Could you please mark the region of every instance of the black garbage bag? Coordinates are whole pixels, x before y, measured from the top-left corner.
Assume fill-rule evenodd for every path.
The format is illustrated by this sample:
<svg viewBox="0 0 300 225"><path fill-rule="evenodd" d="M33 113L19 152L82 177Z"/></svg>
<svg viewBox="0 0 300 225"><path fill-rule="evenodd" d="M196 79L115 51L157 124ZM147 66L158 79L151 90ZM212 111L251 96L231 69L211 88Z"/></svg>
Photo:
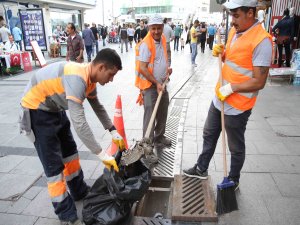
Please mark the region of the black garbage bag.
<svg viewBox="0 0 300 225"><path fill-rule="evenodd" d="M113 170L110 171L105 168L103 175L99 177L91 188L90 192L85 198L83 202L83 208L82 212L84 221L86 225L118 225L127 220L130 214L133 203L141 199L148 189L151 181L151 172L139 161L135 162L135 163L125 167L121 167L119 173L117 173Z"/></svg>

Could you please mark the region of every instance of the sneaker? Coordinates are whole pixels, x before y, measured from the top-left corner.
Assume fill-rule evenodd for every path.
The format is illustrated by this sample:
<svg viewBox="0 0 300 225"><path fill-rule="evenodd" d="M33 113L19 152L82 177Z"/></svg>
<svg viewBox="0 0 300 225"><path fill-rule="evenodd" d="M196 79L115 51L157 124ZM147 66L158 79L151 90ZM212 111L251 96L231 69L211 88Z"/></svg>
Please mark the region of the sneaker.
<svg viewBox="0 0 300 225"><path fill-rule="evenodd" d="M154 145L159 146L165 146L169 147L173 144L172 143L171 139L168 138L164 136L163 136L159 138L156 139L158 140L155 140Z"/></svg>
<svg viewBox="0 0 300 225"><path fill-rule="evenodd" d="M197 67L197 64L192 64L193 67Z"/></svg>
<svg viewBox="0 0 300 225"><path fill-rule="evenodd" d="M91 188L91 187L87 185L87 190L86 188L85 192L83 192L80 196L74 197L73 196L74 201L79 201L85 198L89 192Z"/></svg>
<svg viewBox="0 0 300 225"><path fill-rule="evenodd" d="M200 171L197 167L197 163L195 166L189 169L183 170L183 174L189 177L193 177L201 179L207 179L208 175L208 172L206 171L202 171L204 172Z"/></svg>
<svg viewBox="0 0 300 225"><path fill-rule="evenodd" d="M77 220L72 222L73 221L61 221L61 225L84 225L78 218Z"/></svg>

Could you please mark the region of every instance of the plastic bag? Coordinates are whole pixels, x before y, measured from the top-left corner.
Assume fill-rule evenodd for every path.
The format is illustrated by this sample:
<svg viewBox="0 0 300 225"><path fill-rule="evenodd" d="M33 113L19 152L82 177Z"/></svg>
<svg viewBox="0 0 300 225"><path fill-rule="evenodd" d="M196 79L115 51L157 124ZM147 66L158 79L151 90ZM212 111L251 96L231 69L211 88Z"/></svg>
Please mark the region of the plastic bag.
<svg viewBox="0 0 300 225"><path fill-rule="evenodd" d="M129 218L131 209L133 203L141 199L148 189L151 181L151 172L139 161L135 162L135 163L125 167L121 167L119 173L117 173L113 170L110 171L105 168L103 175L98 178L92 187L89 194L85 198L83 202L83 208L82 212L84 221L86 225L120 225L126 221Z"/></svg>

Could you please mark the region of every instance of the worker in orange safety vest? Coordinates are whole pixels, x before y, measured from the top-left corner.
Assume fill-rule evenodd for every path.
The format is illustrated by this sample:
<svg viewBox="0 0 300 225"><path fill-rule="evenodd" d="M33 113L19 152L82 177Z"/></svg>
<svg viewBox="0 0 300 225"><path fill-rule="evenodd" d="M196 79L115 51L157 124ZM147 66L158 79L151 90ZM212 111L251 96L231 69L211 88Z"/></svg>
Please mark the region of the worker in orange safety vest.
<svg viewBox="0 0 300 225"><path fill-rule="evenodd" d="M185 175L202 179L207 179L208 174L207 169L214 153L221 130L221 106L224 101L225 125L228 141L228 145L231 155L231 164L228 178L235 183L235 190L239 187L240 172L243 166L245 159L245 139L244 135L248 119L255 104L259 89L264 88L271 63L272 53L272 41L271 37L262 27L259 21L255 19L257 0L232 0L223 4L229 10L232 17L233 28L230 30L225 52L224 45L220 44L214 46L213 51L214 56L221 54L224 62L222 69L223 84L217 83L215 90L216 94L211 104L204 128L203 135L203 148L196 164L192 167L183 171Z"/></svg>
<svg viewBox="0 0 300 225"><path fill-rule="evenodd" d="M168 78L167 74L172 74L172 69L168 67L168 58L166 44L166 39L163 34L163 29L164 27L161 15L156 14L150 18L148 23L149 31L145 38L136 46L136 68L135 66L136 77L135 84L141 91L138 101L144 105L143 132L144 137L156 102L156 101L160 92L164 91L159 105L154 124L149 137L158 148L162 148L166 146L171 146L171 140L165 136L166 120L167 120L169 101L169 95L167 89L163 90L162 85L164 81Z"/></svg>

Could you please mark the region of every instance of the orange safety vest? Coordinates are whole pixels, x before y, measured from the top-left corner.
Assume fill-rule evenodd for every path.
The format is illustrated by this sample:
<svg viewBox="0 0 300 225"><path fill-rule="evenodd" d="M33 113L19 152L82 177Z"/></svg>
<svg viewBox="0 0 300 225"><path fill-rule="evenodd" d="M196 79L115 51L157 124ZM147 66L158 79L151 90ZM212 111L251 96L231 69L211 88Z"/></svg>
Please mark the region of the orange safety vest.
<svg viewBox="0 0 300 225"><path fill-rule="evenodd" d="M146 43L148 47L151 54L150 60L148 65L148 69L152 76L154 76L153 74L154 62L156 54L155 44L154 40L151 35L149 31L148 33L142 41L136 45L135 52L136 52L135 71L136 77L135 82L135 86L139 88L140 90L144 90L148 88L153 84L145 78L142 73L140 69L139 52L139 48L142 43ZM166 39L164 35L162 35L161 38L165 59L168 66L168 60L166 44Z"/></svg>
<svg viewBox="0 0 300 225"><path fill-rule="evenodd" d="M253 71L252 56L255 49L265 38L269 38L272 43L271 37L260 25L256 25L249 30L245 32L242 36L238 38L232 46L230 46L233 38L236 33L236 29L231 29L229 33L228 40L226 46L226 56L224 64L222 68L223 86L229 83L234 84L242 83L249 80L253 77ZM258 91L254 92L244 93L235 92L226 98L225 102L236 109L243 111L249 110L254 107L258 93ZM216 93L220 86L219 81L216 86Z"/></svg>

